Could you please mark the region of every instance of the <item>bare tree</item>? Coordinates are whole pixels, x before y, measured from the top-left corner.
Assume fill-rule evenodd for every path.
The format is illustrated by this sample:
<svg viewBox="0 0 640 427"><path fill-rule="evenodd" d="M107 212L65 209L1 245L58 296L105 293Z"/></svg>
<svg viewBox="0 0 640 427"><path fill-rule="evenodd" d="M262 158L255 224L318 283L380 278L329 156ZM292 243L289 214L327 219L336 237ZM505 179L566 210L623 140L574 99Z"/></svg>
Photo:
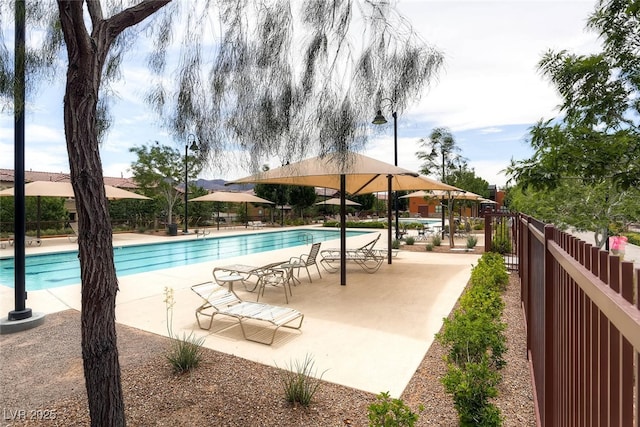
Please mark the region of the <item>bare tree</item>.
<svg viewBox="0 0 640 427"><path fill-rule="evenodd" d="M417 98L441 66L442 55L422 41L389 2L343 0L273 1L221 0L217 1L163 0L88 0L50 1L32 0L27 3L28 28L44 29L45 43L30 49L27 63L31 77L47 76L39 71L59 65L58 51L66 50L66 84L64 102L64 123L72 182L76 197L79 227L79 251L82 285L82 352L92 425L125 425L114 316L118 284L113 261L112 232L104 191L99 142L112 120L107 110L113 81L118 78L125 53L137 42L149 41L153 46L147 61L154 75L147 99L176 141L184 141L187 134L194 132L212 167L222 168L230 151L246 153L246 161L256 169L267 155L279 155L284 163L313 152L320 154L358 149L366 143L368 118L383 98L393 99L399 112ZM10 101L10 57L2 39L0 49L0 90L4 99ZM2 0L0 22L6 22L14 2ZM175 45L180 47L179 60L171 61L166 55L175 53ZM167 69L175 62L177 69Z"/></svg>

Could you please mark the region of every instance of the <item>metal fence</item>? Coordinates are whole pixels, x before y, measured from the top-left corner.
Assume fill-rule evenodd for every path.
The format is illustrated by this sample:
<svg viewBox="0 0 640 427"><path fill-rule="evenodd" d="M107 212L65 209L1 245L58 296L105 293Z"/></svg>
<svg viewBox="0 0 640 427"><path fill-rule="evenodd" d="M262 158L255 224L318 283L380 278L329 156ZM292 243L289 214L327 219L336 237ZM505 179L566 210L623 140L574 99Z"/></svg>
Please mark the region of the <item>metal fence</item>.
<svg viewBox="0 0 640 427"><path fill-rule="evenodd" d="M521 299L526 323L528 356L530 362L539 426L639 426L640 412L639 392L640 310L639 292L640 270L634 270L633 265L555 228L525 216L519 216L514 224L517 250L518 270L521 280Z"/></svg>
<svg viewBox="0 0 640 427"><path fill-rule="evenodd" d="M485 223L484 229L485 231L485 252L492 251L502 253L507 267L510 271L517 271L519 266L518 257L518 229L516 226L517 215L512 213L500 212L493 212L488 210L483 214Z"/></svg>

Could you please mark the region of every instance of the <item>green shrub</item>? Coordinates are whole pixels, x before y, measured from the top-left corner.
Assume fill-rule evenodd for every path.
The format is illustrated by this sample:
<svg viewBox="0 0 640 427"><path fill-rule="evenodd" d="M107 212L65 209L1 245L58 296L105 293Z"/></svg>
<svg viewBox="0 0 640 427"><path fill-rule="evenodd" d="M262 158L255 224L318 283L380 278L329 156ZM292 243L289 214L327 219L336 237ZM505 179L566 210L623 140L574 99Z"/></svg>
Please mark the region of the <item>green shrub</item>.
<svg viewBox="0 0 640 427"><path fill-rule="evenodd" d="M287 402L298 403L304 406L309 406L321 383L322 377L325 371L321 374L319 378L314 378L315 373L313 358L307 354L302 362L290 362L288 369L281 371L281 378Z"/></svg>
<svg viewBox="0 0 640 427"><path fill-rule="evenodd" d="M627 237L628 241L629 244L633 244L639 246L640 246L640 233L632 232L625 232L620 234L623 235Z"/></svg>
<svg viewBox="0 0 640 427"><path fill-rule="evenodd" d="M503 257L499 254L494 252L483 253L483 255L478 262L478 264L472 269L470 281L473 285L480 285L489 287L500 291L504 291L509 280L509 275L505 265Z"/></svg>
<svg viewBox="0 0 640 427"><path fill-rule="evenodd" d="M470 249L473 249L476 245L478 240L476 236L472 235L471 235L467 237L466 247Z"/></svg>
<svg viewBox="0 0 640 427"><path fill-rule="evenodd" d="M441 244L441 239L440 235L436 234L434 235L433 235L432 239L431 243L432 241L433 246L440 246Z"/></svg>
<svg viewBox="0 0 640 427"><path fill-rule="evenodd" d="M399 249L401 245L401 241L398 239L394 239L392 243L392 249Z"/></svg>
<svg viewBox="0 0 640 427"><path fill-rule="evenodd" d="M485 253L472 270L471 277L467 291L461 296L458 307L450 318L444 319L443 329L435 336L447 351L448 370L442 381L447 392L452 395L461 426L500 426L502 421L499 409L488 401L497 395L497 385L501 378L497 371L506 365L503 356L506 349L505 325L501 320L504 304L500 293L505 289L508 279L503 257L496 253Z"/></svg>
<svg viewBox="0 0 640 427"><path fill-rule="evenodd" d="M392 399L387 391L376 396L376 402L369 405L368 410L369 427L402 427L400 426L412 427L419 420L419 414L414 413L401 399ZM419 412L424 411L424 407L420 404Z"/></svg>
<svg viewBox="0 0 640 427"><path fill-rule="evenodd" d="M410 236L405 239L405 243L408 245L414 245L415 241L415 238L411 236Z"/></svg>
<svg viewBox="0 0 640 427"><path fill-rule="evenodd" d="M432 243L428 243L427 245L426 243L426 251L430 252L431 250L432 252L434 247Z"/></svg>
<svg viewBox="0 0 640 427"><path fill-rule="evenodd" d="M497 385L500 380L500 375L491 369L486 358L477 363L467 363L463 369L453 364L449 364L447 373L442 379L446 392L452 395L459 419L461 427L482 426L488 427L495 426L500 426L502 422L500 410L488 400L497 396Z"/></svg>
<svg viewBox="0 0 640 427"><path fill-rule="evenodd" d="M487 315L474 312L456 311L451 319L444 319L444 324L441 332L436 337L444 346L449 348L448 361L462 367L469 363L478 363L487 356L491 362L491 366L497 369L504 367L503 355L506 350L506 339L503 333L506 324L496 321Z"/></svg>

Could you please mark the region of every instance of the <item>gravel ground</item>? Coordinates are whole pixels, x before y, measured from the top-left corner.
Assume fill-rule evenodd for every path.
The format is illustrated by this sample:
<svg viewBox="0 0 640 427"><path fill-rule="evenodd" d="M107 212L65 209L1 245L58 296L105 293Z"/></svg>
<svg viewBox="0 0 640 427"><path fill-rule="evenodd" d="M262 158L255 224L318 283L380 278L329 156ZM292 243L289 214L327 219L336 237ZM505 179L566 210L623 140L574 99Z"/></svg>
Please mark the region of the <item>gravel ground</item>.
<svg viewBox="0 0 640 427"><path fill-rule="evenodd" d="M118 324L118 333L124 395L128 426L183 426L206 425L237 426L367 426L367 406L376 400L373 394L322 381L312 404L306 408L289 404L284 398L280 376L277 369L211 350L205 349L202 365L194 371L183 375L174 375L163 356L169 344L168 339ZM0 405L3 411L3 425L84 426L89 423L81 360L79 312L70 310L49 315L44 325L24 333L0 336L1 365L0 370ZM536 426L528 364L525 357L525 333L519 301L519 279L514 275L505 294L508 350L499 396L495 401L505 418L504 426ZM415 412L421 403L425 408L416 426L457 426L457 418L451 399L444 391L439 380L445 372L444 349L435 341L401 397ZM417 247L406 250L425 250Z"/></svg>

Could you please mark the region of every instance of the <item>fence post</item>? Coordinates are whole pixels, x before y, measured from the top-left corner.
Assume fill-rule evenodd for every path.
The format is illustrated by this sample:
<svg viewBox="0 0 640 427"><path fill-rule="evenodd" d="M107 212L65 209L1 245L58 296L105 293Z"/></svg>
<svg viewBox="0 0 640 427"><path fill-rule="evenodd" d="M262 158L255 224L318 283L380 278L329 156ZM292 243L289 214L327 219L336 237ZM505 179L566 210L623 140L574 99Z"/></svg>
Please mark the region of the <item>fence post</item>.
<svg viewBox="0 0 640 427"><path fill-rule="evenodd" d="M543 398L544 406L542 425L547 426L554 426L555 409L556 405L554 369L555 356L554 339L555 318L554 285L554 259L548 247L549 241L553 240L554 231L554 227L550 225L545 225L544 230L545 245L544 266L544 376L544 394Z"/></svg>
<svg viewBox="0 0 640 427"><path fill-rule="evenodd" d="M484 218L485 222L484 229L484 238L485 244L484 251L486 252L490 252L491 250L491 243L492 229L491 231L493 217L490 214L488 210L486 210L485 213Z"/></svg>

